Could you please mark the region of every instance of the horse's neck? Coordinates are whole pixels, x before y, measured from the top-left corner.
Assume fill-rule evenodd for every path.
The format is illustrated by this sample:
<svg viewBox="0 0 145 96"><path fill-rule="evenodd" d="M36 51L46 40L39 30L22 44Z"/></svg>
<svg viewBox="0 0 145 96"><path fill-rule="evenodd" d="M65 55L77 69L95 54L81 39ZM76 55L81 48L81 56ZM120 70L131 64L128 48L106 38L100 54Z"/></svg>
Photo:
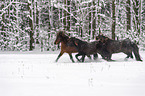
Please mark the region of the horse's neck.
<svg viewBox="0 0 145 96"><path fill-rule="evenodd" d="M66 42L62 41L61 42L61 46L66 46Z"/></svg>
<svg viewBox="0 0 145 96"><path fill-rule="evenodd" d="M85 41L79 41L78 44L79 47L84 46L89 46L91 44Z"/></svg>
<svg viewBox="0 0 145 96"><path fill-rule="evenodd" d="M65 36L62 41L62 42L67 43L67 42L69 38L70 37Z"/></svg>
<svg viewBox="0 0 145 96"><path fill-rule="evenodd" d="M115 41L111 39L109 39L105 41L105 45L106 43L107 45L111 43L110 42L114 41L113 42Z"/></svg>

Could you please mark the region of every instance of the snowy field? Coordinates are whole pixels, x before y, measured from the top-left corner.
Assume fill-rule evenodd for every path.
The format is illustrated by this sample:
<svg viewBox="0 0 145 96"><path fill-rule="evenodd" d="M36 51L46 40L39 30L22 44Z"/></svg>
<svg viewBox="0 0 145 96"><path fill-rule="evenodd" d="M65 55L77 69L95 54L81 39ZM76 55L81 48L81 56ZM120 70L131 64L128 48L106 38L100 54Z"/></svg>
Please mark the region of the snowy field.
<svg viewBox="0 0 145 96"><path fill-rule="evenodd" d="M144 62L137 61L134 59L123 60L127 56L123 53L115 54L114 53L112 59L116 61L108 62L104 60L99 57L96 61L90 60L86 57L85 63L79 63L74 57L75 63L72 63L69 58L68 54L64 54L58 61L56 64L55 60L59 54L59 50L54 52L47 52L43 53L39 52L0 52L0 96L145 96L145 51L140 51L141 56ZM74 56L76 54L73 54L73 58Z"/></svg>

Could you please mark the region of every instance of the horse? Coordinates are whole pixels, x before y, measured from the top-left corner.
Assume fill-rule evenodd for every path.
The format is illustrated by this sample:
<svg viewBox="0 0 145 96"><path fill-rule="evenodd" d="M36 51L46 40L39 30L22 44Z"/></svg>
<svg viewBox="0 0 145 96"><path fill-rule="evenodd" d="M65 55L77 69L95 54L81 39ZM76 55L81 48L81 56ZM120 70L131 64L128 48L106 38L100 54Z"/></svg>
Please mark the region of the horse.
<svg viewBox="0 0 145 96"><path fill-rule="evenodd" d="M74 63L74 59L73 58L72 53L77 53L78 51L78 50L75 46L68 43L69 39L70 41L72 37L67 36L64 31L60 30L57 34L56 39L54 43L54 44L58 44L61 43L61 50L56 60L55 59L56 63L60 57L65 53L68 53L70 58L73 63ZM90 56L87 57L92 58Z"/></svg>
<svg viewBox="0 0 145 96"><path fill-rule="evenodd" d="M107 59L110 60L111 60L111 57L113 53L117 53L122 52L126 54L128 56L125 58L133 58L132 52L133 52L135 56L137 61L142 61L140 56L139 53L139 49L137 45L138 44L136 44L129 39L119 40L115 40L111 39L106 36L102 35L104 34L98 34L100 35L96 36L96 40L98 40L103 43L103 48L107 50L109 54L108 55Z"/></svg>
<svg viewBox="0 0 145 96"><path fill-rule="evenodd" d="M57 34L56 39L54 43L55 44L59 44L61 41L61 50L56 60L56 63L60 57L65 53L68 53L70 58L73 63L74 61L72 55L72 53L77 53L78 51L76 47L74 46L68 46L68 43L67 45L69 38L70 40L69 36L68 36L63 32L65 31L59 31Z"/></svg>
<svg viewBox="0 0 145 96"><path fill-rule="evenodd" d="M83 41L77 38L73 37L68 41L70 43L68 44L75 45L78 50L78 54L75 55L76 59L81 62L85 62L84 61L86 54L88 56L93 54L94 55L94 59L96 59L98 56L97 52L98 54L100 52L102 56L106 57L106 53L108 55L107 51L101 52L99 51L102 51L102 43L98 41L90 42ZM82 59L81 60L77 57L79 56L82 55Z"/></svg>

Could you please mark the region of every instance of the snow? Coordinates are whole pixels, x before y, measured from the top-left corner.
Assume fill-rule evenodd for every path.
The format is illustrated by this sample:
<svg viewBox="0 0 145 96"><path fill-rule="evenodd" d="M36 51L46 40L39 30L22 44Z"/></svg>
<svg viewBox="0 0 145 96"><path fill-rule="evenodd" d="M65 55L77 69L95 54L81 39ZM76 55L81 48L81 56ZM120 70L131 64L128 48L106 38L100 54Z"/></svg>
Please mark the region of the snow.
<svg viewBox="0 0 145 96"><path fill-rule="evenodd" d="M60 51L55 51L53 52L0 52L0 92L1 96L145 96L145 62L144 64L145 58L145 51L139 51L144 61L143 62L137 61L134 59L123 60L127 56L123 53L113 54L112 59L116 61L108 62L102 59L100 54L98 60L88 60L87 56L84 63L77 62L73 54L74 59L76 62L73 64L69 58L68 54L64 54L56 63L55 61Z"/></svg>

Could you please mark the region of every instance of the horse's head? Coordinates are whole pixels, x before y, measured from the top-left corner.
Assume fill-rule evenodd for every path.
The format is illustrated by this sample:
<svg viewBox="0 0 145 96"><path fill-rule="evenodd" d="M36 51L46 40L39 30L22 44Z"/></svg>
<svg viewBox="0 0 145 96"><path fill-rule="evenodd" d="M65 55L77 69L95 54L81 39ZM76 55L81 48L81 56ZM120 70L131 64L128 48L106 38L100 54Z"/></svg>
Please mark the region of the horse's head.
<svg viewBox="0 0 145 96"><path fill-rule="evenodd" d="M96 36L96 40L101 41L103 43L107 42L108 39L110 39L102 34L98 34L100 35Z"/></svg>
<svg viewBox="0 0 145 96"><path fill-rule="evenodd" d="M62 41L64 36L65 36L64 31L59 31L57 34L56 39L54 43L54 44L58 44Z"/></svg>

